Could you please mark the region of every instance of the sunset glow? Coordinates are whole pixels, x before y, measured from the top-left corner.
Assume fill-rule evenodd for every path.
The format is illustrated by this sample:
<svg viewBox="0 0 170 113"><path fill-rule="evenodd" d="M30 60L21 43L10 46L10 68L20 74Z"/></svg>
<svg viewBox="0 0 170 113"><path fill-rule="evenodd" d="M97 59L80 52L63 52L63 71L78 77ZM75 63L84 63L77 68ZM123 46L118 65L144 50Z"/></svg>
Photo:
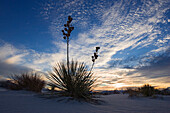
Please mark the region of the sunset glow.
<svg viewBox="0 0 170 113"><path fill-rule="evenodd" d="M144 84L150 84L156 87L161 88L170 87L170 0L97 0L93 1L85 0L53 0L45 1L27 0L29 1L21 0L16 0L6 1L0 1L0 75L0 79L8 77L11 73L22 73L32 71L36 71L47 74L57 62L66 61L66 43L61 32L69 14L73 19L72 24L75 28L71 34L70 49L70 58L81 62L85 62L89 67L92 65L91 57L93 54L96 46L101 47L99 51L99 56L95 63L93 71L94 75L99 78L98 81L99 85L95 90L108 90L119 89L127 87L136 87L141 86Z"/></svg>

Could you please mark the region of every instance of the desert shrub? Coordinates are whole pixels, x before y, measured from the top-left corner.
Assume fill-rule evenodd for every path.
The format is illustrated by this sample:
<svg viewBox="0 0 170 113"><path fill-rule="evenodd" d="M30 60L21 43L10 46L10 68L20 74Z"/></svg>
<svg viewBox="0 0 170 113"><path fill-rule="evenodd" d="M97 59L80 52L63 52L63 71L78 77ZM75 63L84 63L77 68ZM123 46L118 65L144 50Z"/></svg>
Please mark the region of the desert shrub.
<svg viewBox="0 0 170 113"><path fill-rule="evenodd" d="M144 95L142 96L153 96L155 92L155 91L154 87L153 87L148 84L146 84L140 88L139 87L139 91Z"/></svg>
<svg viewBox="0 0 170 113"><path fill-rule="evenodd" d="M11 81L13 80L3 80L5 81L0 81L0 87L1 87L13 90L20 90L23 89L16 84Z"/></svg>
<svg viewBox="0 0 170 113"><path fill-rule="evenodd" d="M138 90L134 90L134 89L129 88L125 91L129 94L129 97L138 97L139 95L139 91Z"/></svg>
<svg viewBox="0 0 170 113"><path fill-rule="evenodd" d="M55 87L61 90L63 95L73 97L75 99L80 99L87 100L92 99L92 96L90 92L91 92L93 87L94 87L94 82L95 84L96 79L92 77L92 73L89 73L88 70L87 66L83 63L80 63L72 61L72 62L69 63L69 68L68 70L68 65L65 63L61 63L55 64L57 65L53 67L53 72L51 72L50 71L49 76L46 77L50 80L49 84L51 87Z"/></svg>
<svg viewBox="0 0 170 113"><path fill-rule="evenodd" d="M45 82L46 81L42 80L41 76L36 73L30 73L32 74L24 73L26 74L16 75L11 76L12 81L15 85L16 83L16 87L21 89L37 92L41 92L42 88L45 86ZM11 86L10 89L13 89Z"/></svg>

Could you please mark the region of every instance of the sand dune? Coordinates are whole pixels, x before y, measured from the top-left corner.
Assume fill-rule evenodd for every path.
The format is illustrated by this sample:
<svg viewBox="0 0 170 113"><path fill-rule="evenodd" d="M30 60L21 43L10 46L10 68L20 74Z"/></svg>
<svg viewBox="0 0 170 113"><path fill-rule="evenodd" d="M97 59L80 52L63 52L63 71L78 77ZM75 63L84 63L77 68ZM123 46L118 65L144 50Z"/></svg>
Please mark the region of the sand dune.
<svg viewBox="0 0 170 113"><path fill-rule="evenodd" d="M101 103L101 105L96 105L88 103L82 102L78 102L73 100L71 101L67 101L66 97L61 98L51 99L41 98L36 94L31 92L23 91L12 91L4 89L0 89L0 113L166 113L170 112L170 96L164 96L163 99L158 99L142 98L128 98L128 95L118 94L101 96L100 99L106 102ZM62 99L64 100L60 101L58 101Z"/></svg>

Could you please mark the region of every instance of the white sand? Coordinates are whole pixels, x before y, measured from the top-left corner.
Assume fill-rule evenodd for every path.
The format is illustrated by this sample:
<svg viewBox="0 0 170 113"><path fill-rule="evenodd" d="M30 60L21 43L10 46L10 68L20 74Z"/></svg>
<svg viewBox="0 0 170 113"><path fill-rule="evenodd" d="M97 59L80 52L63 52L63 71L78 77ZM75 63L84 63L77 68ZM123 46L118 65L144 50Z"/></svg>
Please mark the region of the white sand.
<svg viewBox="0 0 170 113"><path fill-rule="evenodd" d="M170 113L170 96L164 96L164 100L160 99L140 98L128 98L128 95L124 95L120 94L101 96L101 98L100 99L106 101L100 105L95 105L88 103L83 102L81 103L76 101L72 101L66 102L66 98L64 101L56 101L60 99L48 99L37 97L38 96L34 93L29 92L25 91L12 91L4 89L0 89L0 113Z"/></svg>

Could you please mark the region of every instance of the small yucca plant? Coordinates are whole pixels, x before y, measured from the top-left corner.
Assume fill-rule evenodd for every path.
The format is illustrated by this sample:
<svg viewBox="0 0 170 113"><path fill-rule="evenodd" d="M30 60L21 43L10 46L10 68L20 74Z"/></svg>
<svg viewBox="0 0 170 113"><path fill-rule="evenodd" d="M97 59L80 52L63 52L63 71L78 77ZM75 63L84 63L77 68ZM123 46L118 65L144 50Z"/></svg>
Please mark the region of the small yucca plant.
<svg viewBox="0 0 170 113"><path fill-rule="evenodd" d="M79 99L83 99L87 100L92 99L91 90L92 92L92 87L94 87L94 82L95 84L96 79L92 77L92 73L89 73L89 72L86 65L84 63L80 63L72 61L69 65L69 69L66 69L68 68L68 67L66 63L61 63L55 64L57 65L53 67L53 72L51 72L50 71L49 76L46 77L50 80L49 84L51 87L55 87L59 89L63 92L64 95L74 97L72 98ZM69 70L69 72L67 71Z"/></svg>
<svg viewBox="0 0 170 113"><path fill-rule="evenodd" d="M11 78L13 82L14 83L21 89L32 91L37 92L41 92L42 88L45 86L45 82L46 81L42 80L41 76L36 73L30 73L32 74L24 73L26 74L16 75L11 76Z"/></svg>
<svg viewBox="0 0 170 113"><path fill-rule="evenodd" d="M139 89L140 92L145 96L153 96L155 92L155 91L154 87L153 87L148 84L146 84L140 88Z"/></svg>

